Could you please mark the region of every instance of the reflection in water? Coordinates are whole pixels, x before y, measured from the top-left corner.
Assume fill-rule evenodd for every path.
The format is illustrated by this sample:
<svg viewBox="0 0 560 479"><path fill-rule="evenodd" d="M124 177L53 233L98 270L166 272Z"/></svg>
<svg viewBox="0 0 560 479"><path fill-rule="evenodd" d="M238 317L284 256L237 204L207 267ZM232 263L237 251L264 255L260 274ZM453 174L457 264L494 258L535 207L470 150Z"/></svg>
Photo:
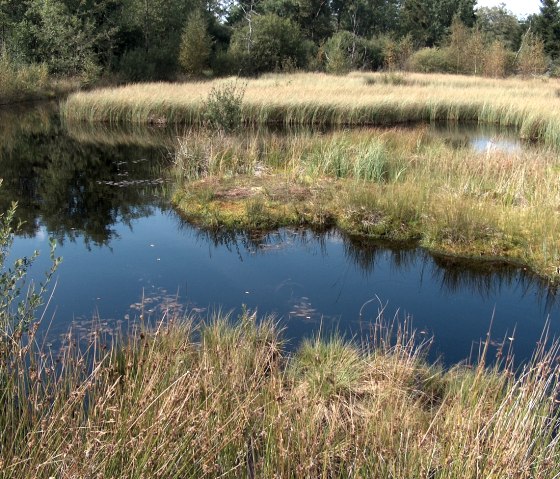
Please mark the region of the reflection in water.
<svg viewBox="0 0 560 479"><path fill-rule="evenodd" d="M549 311L557 304L558 294L558 286L547 281L524 268L502 261L478 261L438 255L431 255L434 265L432 272L433 280L439 283L442 289L452 293L467 290L486 298L499 295L502 290L514 288L524 295L537 291L539 303L543 305L545 311Z"/></svg>
<svg viewBox="0 0 560 479"><path fill-rule="evenodd" d="M155 205L161 206L161 174L165 158L161 148L117 144L111 147L93 142L83 143L68 136L55 115L47 107L20 114L17 121L8 113L0 114L0 120L3 124L0 141L0 169L2 180L0 203L0 211L4 211L14 201L18 202L17 218L23 222L21 232L31 237L37 235L41 223L61 244L66 240L74 241L81 236L87 244L108 244L115 233L114 226L118 223L130 224L134 219L151 215Z"/></svg>
<svg viewBox="0 0 560 479"><path fill-rule="evenodd" d="M213 307L238 308L243 304L264 312L274 312L284 319L290 338L313 334L328 323L350 333L361 331L376 305L367 302L376 297L417 318L426 336L433 333L447 359L460 360L467 356L472 342L483 336L497 304L496 325L506 332L522 321L525 353L529 354L543 317L552 311L557 314L556 290L530 273L504 262L474 262L430 254L411 245L368 241L343 235L332 229L320 231L286 229L274 232L239 232L196 229L181 220L168 206L163 176L178 130L135 127L114 129L103 125L62 125L49 107L24 113L0 113L0 169L4 183L0 190L0 212L13 201L19 202L18 215L24 221L22 237L14 244L16 250L43 244L47 236L55 236L61 246L59 253L70 258L61 265L56 322L51 331L63 332L72 323L79 329L89 328L95 314L104 330L125 321L133 322L142 314L154 316L192 310L203 315ZM456 132L458 144L467 140L464 133ZM358 314L362 305L368 304L362 317Z"/></svg>
<svg viewBox="0 0 560 479"><path fill-rule="evenodd" d="M342 242L345 260L356 267L365 278L373 276L377 262L389 263L394 270L407 269L421 263L424 281L439 285L441 291L452 294L464 291L485 298L498 296L504 289L514 289L526 293L538 291L538 300L548 312L556 305L558 288L525 268L500 260L479 261L431 253L408 243L399 243L367 239L345 235L332 228L321 231L312 231L308 229L286 229L270 232L246 232L217 229L203 229L197 228L195 233L200 243L211 245L215 249L223 248L236 253L241 262L245 255L265 254L274 250L311 246L323 256L328 255L327 242ZM189 230L193 228L187 223L179 222L178 227Z"/></svg>
<svg viewBox="0 0 560 479"><path fill-rule="evenodd" d="M94 144L108 147L125 146L130 146L147 148L170 149L175 148L178 137L183 137L188 130L184 127L177 125L170 125L163 127L138 124L133 123L116 125L101 123L93 125L86 122L71 122L69 123L64 123L64 133L71 139L82 144Z"/></svg>
<svg viewBox="0 0 560 479"><path fill-rule="evenodd" d="M495 125L461 124L455 123L437 123L431 125L429 130L431 134L442 139L448 144L456 149L470 148L479 153L492 153L496 152L509 153L519 153L530 144L521 140L517 131L510 127L502 127Z"/></svg>

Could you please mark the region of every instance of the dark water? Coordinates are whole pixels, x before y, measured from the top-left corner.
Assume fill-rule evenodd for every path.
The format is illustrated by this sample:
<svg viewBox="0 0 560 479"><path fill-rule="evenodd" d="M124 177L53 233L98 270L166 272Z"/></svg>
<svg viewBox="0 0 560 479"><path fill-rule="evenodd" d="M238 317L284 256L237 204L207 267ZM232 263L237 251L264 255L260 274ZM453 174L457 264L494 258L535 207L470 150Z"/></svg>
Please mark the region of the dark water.
<svg viewBox="0 0 560 479"><path fill-rule="evenodd" d="M16 199L19 203L18 214L25 223L13 247L12 258L28 255L36 248L42 252L32 271L37 277L48 268L48 237L55 236L63 262L57 273L58 282L44 325L50 324L49 336L55 340L71 326L87 331L94 316L109 328L134 321L141 313L157 320L167 311L194 311L203 316L216 308L238 314L244 305L261 313L274 313L286 329L285 336L295 344L302 337L333 329L363 338L382 308L387 319L411 317L421 339L435 336L430 358L442 357L447 364L466 359L491 327L495 340L513 336L517 359L528 358L548 320L553 334L560 332L560 309L553 290L529 273L507 265L468 263L429 255L425 251L400 245L364 244L333 231L321 234L305 231L284 230L266 235L207 233L184 223L170 208L165 198L168 185L162 180L172 147L174 133L151 130L116 132L109 129L66 128L47 110L38 109L23 114L10 112L0 115L3 142L0 147L0 176L5 180L0 190L0 210Z"/></svg>

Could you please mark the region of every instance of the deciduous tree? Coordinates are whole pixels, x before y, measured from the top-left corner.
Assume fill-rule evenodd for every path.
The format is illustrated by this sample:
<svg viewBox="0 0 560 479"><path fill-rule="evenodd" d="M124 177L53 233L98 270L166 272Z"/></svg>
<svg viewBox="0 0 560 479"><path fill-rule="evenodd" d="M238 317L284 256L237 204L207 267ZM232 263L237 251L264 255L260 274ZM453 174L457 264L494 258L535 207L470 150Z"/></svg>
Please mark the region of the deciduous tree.
<svg viewBox="0 0 560 479"><path fill-rule="evenodd" d="M207 25L207 20L201 11L197 10L190 15L187 21L181 40L181 45L179 55L179 62L184 72L190 76L200 76L205 68L208 67L211 51L211 38L208 32Z"/></svg>

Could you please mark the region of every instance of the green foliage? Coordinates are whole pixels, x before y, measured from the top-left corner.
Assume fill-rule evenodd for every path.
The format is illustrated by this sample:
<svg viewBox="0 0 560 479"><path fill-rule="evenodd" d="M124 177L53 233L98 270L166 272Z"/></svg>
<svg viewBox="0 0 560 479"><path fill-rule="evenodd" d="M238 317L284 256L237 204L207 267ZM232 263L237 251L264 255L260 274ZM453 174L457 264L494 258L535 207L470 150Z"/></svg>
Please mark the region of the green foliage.
<svg viewBox="0 0 560 479"><path fill-rule="evenodd" d="M84 71L84 67L91 68L91 63L95 63L93 48L94 27L92 22L87 19L83 20L69 12L65 4L60 0L43 1L35 0L31 4L27 13L27 27L24 33L26 37L26 43L30 57L35 63L45 62L48 66L50 72L59 75L77 75Z"/></svg>
<svg viewBox="0 0 560 479"><path fill-rule="evenodd" d="M245 74L255 74L277 70L287 63L299 68L306 66L309 49L309 45L304 39L298 25L288 19L282 18L274 14L253 16L250 25L239 26L234 30L231 41L230 52Z"/></svg>
<svg viewBox="0 0 560 479"><path fill-rule="evenodd" d="M448 49L454 69L456 73L464 73L467 69L465 62L468 53L468 43L470 35L469 29L460 21L458 17L455 17L451 26L450 34L448 40Z"/></svg>
<svg viewBox="0 0 560 479"><path fill-rule="evenodd" d="M359 37L348 31L339 31L330 38L325 44L323 48L325 59L325 70L330 73L340 74L345 73L351 70L357 70L376 69L382 64L382 53L380 47L375 43L364 38Z"/></svg>
<svg viewBox="0 0 560 479"><path fill-rule="evenodd" d="M430 47L438 45L442 43L446 36L454 18L457 17L467 26L473 26L475 19L475 15L474 8L477 1L474 0L404 0L401 13L402 23L402 35L410 34L417 46L426 46Z"/></svg>
<svg viewBox="0 0 560 479"><path fill-rule="evenodd" d="M444 48L449 42L451 66L442 61L441 51L431 56L426 66L414 66L421 71L443 71L476 74L486 71L483 52L498 40L508 51L518 51L521 44L522 28L518 19L503 7L479 8L475 19L475 0L245 0L227 2L194 0L0 0L0 47L18 65L46 64L50 74L75 77L86 84L92 84L106 72L115 73L115 78L127 81L176 80L181 71L192 77L200 76L207 67L218 75L240 74L255 75L272 71L290 72L306 68L341 73L357 69L408 69L407 60L415 49L423 47ZM526 22L543 40L545 53L553 60L560 55L560 17L557 0L543 0L541 13ZM457 36L460 32L453 24L454 19L461 24L469 44ZM495 61L491 75L500 76L500 68ZM423 52L420 59L430 56Z"/></svg>
<svg viewBox="0 0 560 479"><path fill-rule="evenodd" d="M322 0L264 0L262 10L267 14L272 14L290 20L298 26L306 38L316 43L320 43L329 37L333 32L331 10L329 2Z"/></svg>
<svg viewBox="0 0 560 479"><path fill-rule="evenodd" d="M25 284L29 269L40 252L36 251L29 257L17 258L11 267L7 267L6 263L14 238L14 230L13 226L16 207L14 203L7 212L0 215L0 357L5 357L19 341L22 335L27 332L36 320L36 313L43 303L45 294L49 283L61 260L54 256L55 242L51 240L51 251L52 267L46 274L44 280L36 286Z"/></svg>
<svg viewBox="0 0 560 479"><path fill-rule="evenodd" d="M410 70L425 73L434 73L438 72L449 73L454 73L454 65L449 50L445 48L424 48L415 52L411 57L409 61Z"/></svg>
<svg viewBox="0 0 560 479"><path fill-rule="evenodd" d="M219 87L214 87L209 94L204 106L205 124L214 129L230 132L237 129L241 126L243 118L242 113L242 107L246 84L239 85L237 82L228 82Z"/></svg>
<svg viewBox="0 0 560 479"><path fill-rule="evenodd" d="M503 4L495 7L481 7L477 9L477 18L476 25L481 32L488 43L499 41L509 50L514 51L518 50L521 41L522 33L522 28L520 23L516 16L507 10Z"/></svg>
<svg viewBox="0 0 560 479"><path fill-rule="evenodd" d="M399 0L331 0L331 6L333 19L339 30L345 30L350 31L361 37L371 38L375 35L386 34L399 30L400 14Z"/></svg>
<svg viewBox="0 0 560 479"><path fill-rule="evenodd" d="M534 23L537 35L542 39L545 53L553 59L560 57L560 7L557 0L541 0L540 12L537 16Z"/></svg>
<svg viewBox="0 0 560 479"><path fill-rule="evenodd" d="M168 80L175 74L177 61L170 51L164 50L152 50L146 51L142 47L127 51L121 58L118 67L118 72L125 80L134 82L143 81L149 81Z"/></svg>
<svg viewBox="0 0 560 479"><path fill-rule="evenodd" d="M348 73L352 68L352 54L355 48L355 39L351 32L341 31L332 36L326 43L323 49L326 62L326 68L327 73L342 74Z"/></svg>
<svg viewBox="0 0 560 479"><path fill-rule="evenodd" d="M196 77L201 76L204 69L208 67L211 50L211 45L212 41L208 33L206 20L201 11L196 10L189 18L182 35L179 56L179 62L183 70L187 75Z"/></svg>
<svg viewBox="0 0 560 479"><path fill-rule="evenodd" d="M236 61L236 58L228 51L224 49L218 49L215 53L211 59L211 67L213 75L218 76L226 76L239 73L239 66Z"/></svg>

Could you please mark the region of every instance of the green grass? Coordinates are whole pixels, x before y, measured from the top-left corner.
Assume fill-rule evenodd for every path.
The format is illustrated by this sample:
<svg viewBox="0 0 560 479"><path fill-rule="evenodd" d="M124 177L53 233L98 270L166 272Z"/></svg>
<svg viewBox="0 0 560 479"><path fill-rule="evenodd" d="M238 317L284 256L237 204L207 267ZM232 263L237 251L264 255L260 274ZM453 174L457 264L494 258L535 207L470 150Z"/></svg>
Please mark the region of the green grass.
<svg viewBox="0 0 560 479"><path fill-rule="evenodd" d="M352 235L393 240L413 240L430 250L459 256L482 259L504 259L528 266L546 278L557 281L560 262L560 219L557 213L560 196L560 187L557 180L560 163L555 151L544 148L529 147L516 153L493 151L477 153L467 148L455 149L443 140L421 128L413 129L337 131L320 135L305 132L293 135L275 134L217 135L193 132L183 138L177 151L174 171L176 185L173 203L188 220L205 227L253 228L264 229L293 225L320 227L336 226Z"/></svg>
<svg viewBox="0 0 560 479"><path fill-rule="evenodd" d="M336 337L306 340L293 355L285 351L279 330L269 317L259 322L248 312L234 322L219 314L200 325L191 319L159 323L153 330L142 330L126 339L111 341L97 334L87 348L74 348L72 336L59 363L34 346L27 350L22 343L1 363L0 478L58 477L171 478L204 477L357 477L400 478L530 477L553 478L560 473L557 400L559 365L554 359L557 348L546 354L542 349L528 365L514 375L511 367L460 366L447 370L423 362L423 350L415 346L414 335L376 323L369 341L359 346Z"/></svg>

